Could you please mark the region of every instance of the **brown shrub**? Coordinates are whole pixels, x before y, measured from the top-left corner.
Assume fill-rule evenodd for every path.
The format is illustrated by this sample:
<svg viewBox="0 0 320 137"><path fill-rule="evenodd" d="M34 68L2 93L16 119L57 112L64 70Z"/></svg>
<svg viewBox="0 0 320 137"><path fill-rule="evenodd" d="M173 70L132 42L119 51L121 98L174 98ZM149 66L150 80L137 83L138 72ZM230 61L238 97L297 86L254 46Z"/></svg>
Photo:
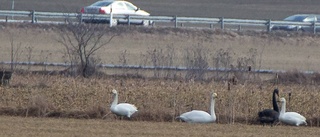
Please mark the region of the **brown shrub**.
<svg viewBox="0 0 320 137"><path fill-rule="evenodd" d="M278 73L278 78L276 77L271 81L276 81L277 78L278 80L278 82L282 84L316 84L320 83L320 74L318 73L308 73L297 71L288 71L290 72Z"/></svg>

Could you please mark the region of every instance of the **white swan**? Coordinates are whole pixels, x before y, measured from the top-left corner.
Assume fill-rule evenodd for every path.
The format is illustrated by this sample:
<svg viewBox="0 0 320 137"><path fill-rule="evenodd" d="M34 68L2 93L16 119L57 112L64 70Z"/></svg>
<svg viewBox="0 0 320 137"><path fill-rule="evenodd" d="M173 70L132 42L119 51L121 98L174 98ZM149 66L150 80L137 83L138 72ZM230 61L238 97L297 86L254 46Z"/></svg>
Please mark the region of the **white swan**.
<svg viewBox="0 0 320 137"><path fill-rule="evenodd" d="M136 112L138 111L136 106L133 105L128 103L119 103L118 105L118 93L114 88L112 91L113 95L113 99L114 99L112 103L110 108L112 113L113 113L119 116L125 116L129 118Z"/></svg>
<svg viewBox="0 0 320 137"><path fill-rule="evenodd" d="M307 125L306 118L298 113L294 112L286 112L286 102L285 98L282 97L280 100L281 104L282 102L281 112L280 110L279 120L284 123L286 124L298 126L303 124Z"/></svg>
<svg viewBox="0 0 320 137"><path fill-rule="evenodd" d="M209 123L214 122L216 121L216 117L214 109L215 101L216 96L217 98L217 94L215 93L211 93L210 110L210 114L204 111L200 110L193 110L182 114L176 119L180 119L185 122L192 123Z"/></svg>

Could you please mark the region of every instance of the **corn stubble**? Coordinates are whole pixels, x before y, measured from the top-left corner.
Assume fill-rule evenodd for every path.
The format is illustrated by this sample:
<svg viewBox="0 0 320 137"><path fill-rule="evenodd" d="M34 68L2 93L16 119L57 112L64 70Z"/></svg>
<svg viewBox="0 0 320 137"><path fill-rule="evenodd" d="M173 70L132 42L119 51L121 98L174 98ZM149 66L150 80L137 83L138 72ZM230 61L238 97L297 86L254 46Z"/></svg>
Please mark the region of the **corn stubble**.
<svg viewBox="0 0 320 137"><path fill-rule="evenodd" d="M258 124L257 117L257 112L267 108L272 108L271 98L272 92L275 87L279 88L281 97L285 97L288 101L287 106L287 111L293 111L298 112L306 117L309 126L320 126L320 108L316 105L320 103L319 86L315 85L281 84L275 86L273 83L253 84L244 84L230 85L230 91L227 83L208 82L182 81L146 79L135 79L131 78L127 79L119 78L92 78L88 79L57 76L50 76L30 75L26 76L20 75L16 75L12 81L10 86L0 87L0 102L1 106L0 113L4 115L47 117L56 117L75 118L115 120L119 118L110 113L109 107L112 101L111 92L112 89L117 89L119 93L119 102L128 102L136 105L139 111L130 119L133 121L148 121L169 122L176 121L175 117L184 112L195 109L209 111L209 94L212 90L218 94L215 106L215 112L217 116L217 123L233 123ZM291 95L289 100L289 92Z"/></svg>

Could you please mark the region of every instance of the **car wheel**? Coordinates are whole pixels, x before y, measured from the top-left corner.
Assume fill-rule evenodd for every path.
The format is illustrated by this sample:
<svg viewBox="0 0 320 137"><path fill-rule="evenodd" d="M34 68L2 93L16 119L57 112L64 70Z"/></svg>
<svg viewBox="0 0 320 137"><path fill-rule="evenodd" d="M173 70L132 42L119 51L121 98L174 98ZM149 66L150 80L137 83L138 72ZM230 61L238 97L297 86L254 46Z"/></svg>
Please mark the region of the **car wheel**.
<svg viewBox="0 0 320 137"><path fill-rule="evenodd" d="M300 27L302 26L298 26L294 29L299 32L304 32L305 31L304 28Z"/></svg>
<svg viewBox="0 0 320 137"><path fill-rule="evenodd" d="M112 19L111 24L113 26L117 26L118 24L118 20L116 19Z"/></svg>
<svg viewBox="0 0 320 137"><path fill-rule="evenodd" d="M303 28L299 28L298 30L297 28L297 32L306 32L308 31Z"/></svg>
<svg viewBox="0 0 320 137"><path fill-rule="evenodd" d="M143 20L142 23L143 26L149 26L149 21L147 20Z"/></svg>

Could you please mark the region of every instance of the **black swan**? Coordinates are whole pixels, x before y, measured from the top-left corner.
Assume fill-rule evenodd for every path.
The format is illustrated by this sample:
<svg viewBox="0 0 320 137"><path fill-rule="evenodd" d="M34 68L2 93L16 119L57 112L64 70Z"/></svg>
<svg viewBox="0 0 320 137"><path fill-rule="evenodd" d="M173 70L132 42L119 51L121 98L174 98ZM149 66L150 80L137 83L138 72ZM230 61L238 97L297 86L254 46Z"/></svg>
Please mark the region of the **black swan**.
<svg viewBox="0 0 320 137"><path fill-rule="evenodd" d="M262 111L258 112L259 119L260 123L262 123L264 125L269 123L269 125L270 123L272 127L275 121L278 121L279 115L279 110L276 99L276 95L279 96L279 91L278 89L274 89L272 97L273 107L273 109L266 109Z"/></svg>

